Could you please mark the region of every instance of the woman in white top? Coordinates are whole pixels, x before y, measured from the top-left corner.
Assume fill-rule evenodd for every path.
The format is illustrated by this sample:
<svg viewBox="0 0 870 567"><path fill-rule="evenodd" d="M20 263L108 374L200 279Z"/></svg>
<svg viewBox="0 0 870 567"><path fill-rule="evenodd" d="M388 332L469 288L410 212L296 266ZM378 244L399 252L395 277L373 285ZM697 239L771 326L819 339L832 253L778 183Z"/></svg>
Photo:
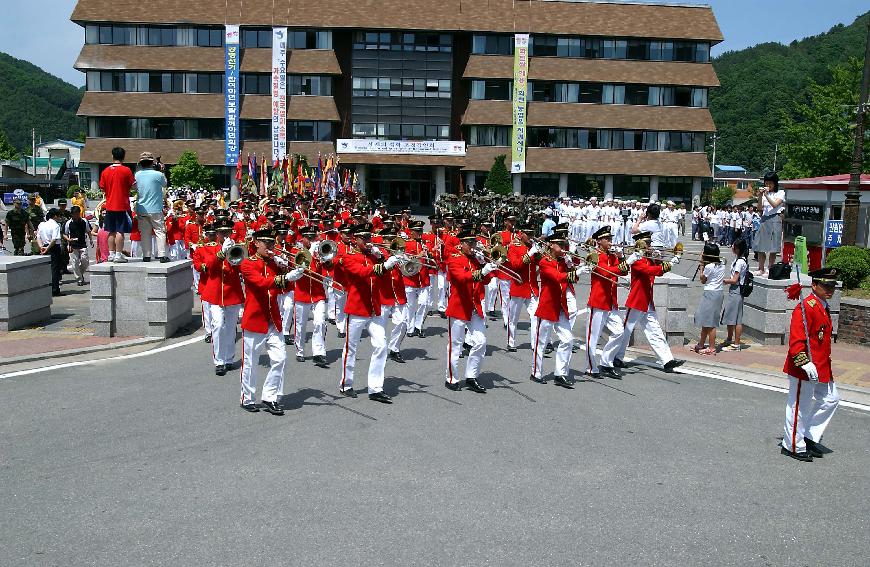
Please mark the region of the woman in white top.
<svg viewBox="0 0 870 567"><path fill-rule="evenodd" d="M770 172L764 175L764 188L759 195L759 207L762 211L761 222L753 249L758 255L758 276L765 276L765 264L769 255L768 267L775 263L777 254L782 250L782 213L785 207L785 192L779 189L779 182L777 173Z"/></svg>
<svg viewBox="0 0 870 567"><path fill-rule="evenodd" d="M699 342L694 348L696 353L708 355L716 354L716 331L724 301L723 284L725 273L725 268L721 261L719 247L714 243L709 242L705 245L701 261L701 281L704 285L703 295L694 317L695 325L701 328Z"/></svg>
<svg viewBox="0 0 870 567"><path fill-rule="evenodd" d="M748 251L748 246L746 241L742 239L737 239L732 246L732 250L736 257L729 270L729 277L722 281L729 286L720 323L727 325L727 338L723 345L723 350L734 350L739 351L741 347L742 323L744 299L740 292L740 286L744 283L748 265L747 259Z"/></svg>

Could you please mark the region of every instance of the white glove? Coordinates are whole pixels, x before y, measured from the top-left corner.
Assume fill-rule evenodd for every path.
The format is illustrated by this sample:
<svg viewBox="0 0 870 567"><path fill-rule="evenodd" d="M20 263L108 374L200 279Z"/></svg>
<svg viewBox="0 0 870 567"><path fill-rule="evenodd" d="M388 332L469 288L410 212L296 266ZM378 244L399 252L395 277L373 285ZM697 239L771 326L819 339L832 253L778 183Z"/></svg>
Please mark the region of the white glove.
<svg viewBox="0 0 870 567"><path fill-rule="evenodd" d="M486 276L498 269L498 265L491 263L486 263L482 269L482 275Z"/></svg>
<svg viewBox="0 0 870 567"><path fill-rule="evenodd" d="M641 256L638 252L634 252L626 258L626 263L630 266L641 258Z"/></svg>
<svg viewBox="0 0 870 567"><path fill-rule="evenodd" d="M618 256L622 254L623 250L621 246L612 246L610 250L612 253Z"/></svg>
<svg viewBox="0 0 870 567"><path fill-rule="evenodd" d="M816 367L813 362L808 362L808 363L800 367L806 373L809 380L813 382L817 382L819 378L818 371Z"/></svg>
<svg viewBox="0 0 870 567"><path fill-rule="evenodd" d="M577 267L576 273L578 276L589 273L591 272L591 268L587 265L588 266L582 266L578 268Z"/></svg>
<svg viewBox="0 0 870 567"><path fill-rule="evenodd" d="M574 267L573 257L567 254L566 253L564 257L566 266L570 269Z"/></svg>
<svg viewBox="0 0 870 567"><path fill-rule="evenodd" d="M223 243L221 250L222 253L226 254L230 248L234 245L234 243L231 239L227 238L226 238Z"/></svg>
<svg viewBox="0 0 870 567"><path fill-rule="evenodd" d="M334 278L328 277L324 277L324 284L326 288L328 288L332 287L333 279Z"/></svg>
<svg viewBox="0 0 870 567"><path fill-rule="evenodd" d="M280 268L286 268L288 265L288 261L284 258L282 256L274 255L273 259L276 265Z"/></svg>
<svg viewBox="0 0 870 567"><path fill-rule="evenodd" d="M304 272L304 268L296 268L289 272L288 272L285 279L288 281L294 282L300 279Z"/></svg>
<svg viewBox="0 0 870 567"><path fill-rule="evenodd" d="M383 254L379 248L375 246L371 246L371 252L374 256L378 258L382 258Z"/></svg>
<svg viewBox="0 0 870 567"><path fill-rule="evenodd" d="M386 270L392 269L395 266L400 262L400 258L397 256L392 256L386 260L383 265Z"/></svg>
<svg viewBox="0 0 870 567"><path fill-rule="evenodd" d="M474 254L477 261L482 264L486 263L486 261L482 251L478 250L474 250Z"/></svg>
<svg viewBox="0 0 870 567"><path fill-rule="evenodd" d="M537 245L533 243L531 247L529 248L527 253L529 256L533 256L539 252Z"/></svg>
<svg viewBox="0 0 870 567"><path fill-rule="evenodd" d="M679 264L681 256L679 255L675 255L670 261L669 263L673 265L675 265Z"/></svg>

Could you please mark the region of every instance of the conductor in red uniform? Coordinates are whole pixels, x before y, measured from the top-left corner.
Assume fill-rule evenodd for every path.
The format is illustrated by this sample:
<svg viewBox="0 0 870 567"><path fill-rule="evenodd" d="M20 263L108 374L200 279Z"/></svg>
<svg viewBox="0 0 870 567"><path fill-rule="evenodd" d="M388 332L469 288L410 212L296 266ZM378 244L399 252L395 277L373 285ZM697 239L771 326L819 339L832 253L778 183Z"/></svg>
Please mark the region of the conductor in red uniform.
<svg viewBox="0 0 870 567"><path fill-rule="evenodd" d="M789 377L789 393L781 452L798 460L809 462L824 455L826 451L819 443L836 410L840 399L832 373L831 350L832 323L828 303L836 289L838 271L833 268L823 268L807 274L812 278L812 292L796 306L792 314L789 333L789 349L783 370Z"/></svg>

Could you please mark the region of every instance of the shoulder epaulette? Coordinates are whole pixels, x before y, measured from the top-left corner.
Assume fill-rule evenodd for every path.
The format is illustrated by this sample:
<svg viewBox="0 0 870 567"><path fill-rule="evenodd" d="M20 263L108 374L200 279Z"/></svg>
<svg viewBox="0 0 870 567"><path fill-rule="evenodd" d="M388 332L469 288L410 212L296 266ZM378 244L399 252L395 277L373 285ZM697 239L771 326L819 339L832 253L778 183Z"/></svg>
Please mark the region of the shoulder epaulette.
<svg viewBox="0 0 870 567"><path fill-rule="evenodd" d="M807 301L807 305L814 308L817 302L814 298L808 298Z"/></svg>
<svg viewBox="0 0 870 567"><path fill-rule="evenodd" d="M450 257L459 257L463 255L460 253L454 253L450 255L452 256Z"/></svg>

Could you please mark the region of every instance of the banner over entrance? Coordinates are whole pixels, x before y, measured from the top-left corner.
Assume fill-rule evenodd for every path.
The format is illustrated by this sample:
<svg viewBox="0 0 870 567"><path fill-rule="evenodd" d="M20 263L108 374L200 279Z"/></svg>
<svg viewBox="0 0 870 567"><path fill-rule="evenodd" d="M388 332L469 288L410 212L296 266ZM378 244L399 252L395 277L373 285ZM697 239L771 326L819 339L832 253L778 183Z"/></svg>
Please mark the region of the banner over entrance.
<svg viewBox="0 0 870 567"><path fill-rule="evenodd" d="M409 155L454 156L466 156L466 145L464 141L417 141L361 139L337 139L336 146L338 153L394 154Z"/></svg>
<svg viewBox="0 0 870 567"><path fill-rule="evenodd" d="M240 37L238 25L225 25L225 82L224 86L225 104L225 165L233 166L237 165L240 149L239 120L239 59Z"/></svg>
<svg viewBox="0 0 870 567"><path fill-rule="evenodd" d="M511 173L525 173L526 147L526 124L528 69L528 56L529 34L515 34L514 41L515 47L513 85L513 113Z"/></svg>
<svg viewBox="0 0 870 567"><path fill-rule="evenodd" d="M272 77L271 81L272 123L271 136L272 162L283 160L287 154L287 111L286 88L287 74L286 70L287 54L287 27L277 27L272 29Z"/></svg>

